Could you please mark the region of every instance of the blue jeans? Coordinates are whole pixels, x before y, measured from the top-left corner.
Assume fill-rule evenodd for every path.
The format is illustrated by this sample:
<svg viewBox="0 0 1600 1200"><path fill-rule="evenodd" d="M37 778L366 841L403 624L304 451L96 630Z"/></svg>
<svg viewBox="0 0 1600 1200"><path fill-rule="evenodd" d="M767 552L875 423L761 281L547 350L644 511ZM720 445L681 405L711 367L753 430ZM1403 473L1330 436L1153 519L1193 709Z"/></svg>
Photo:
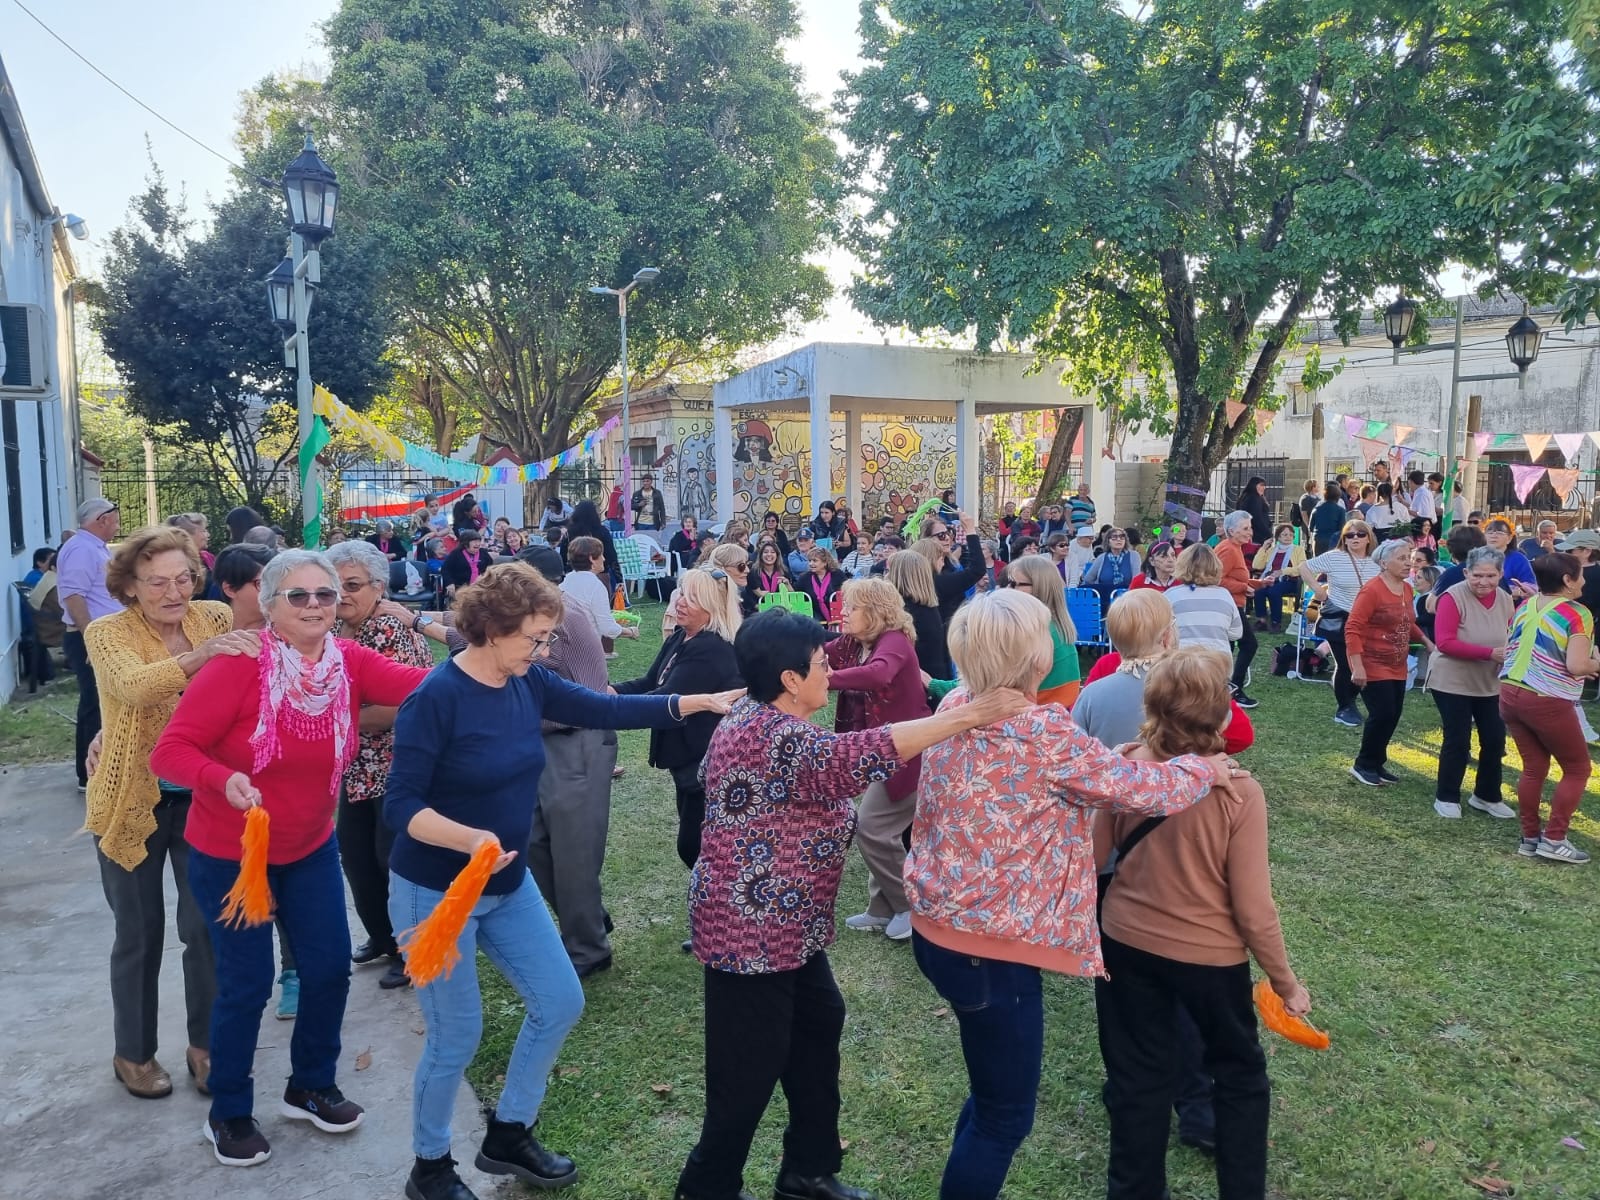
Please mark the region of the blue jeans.
<svg viewBox="0 0 1600 1200"><path fill-rule="evenodd" d="M1283 603L1286 598L1292 600L1298 596L1302 585L1298 576L1279 578L1269 587L1257 590L1251 598L1251 606L1257 618L1265 620L1269 618L1274 629L1281 627L1283 616Z"/></svg>
<svg viewBox="0 0 1600 1200"><path fill-rule="evenodd" d="M290 1089L316 1089L334 1086L351 969L349 934L343 882L335 840L331 835L322 846L296 862L266 868L279 924L293 945L300 982L299 1010L292 1033ZM253 1114L253 1066L262 1016L274 983L273 923L235 928L220 922L223 899L237 877L240 863L190 850L189 886L210 930L216 969L216 996L211 1019L211 1116L219 1121Z"/></svg>
<svg viewBox="0 0 1600 1200"><path fill-rule="evenodd" d="M497 1120L533 1125L542 1104L549 1076L565 1039L580 1017L584 1003L582 989L546 905L521 859L504 869L522 873L521 885L509 895L484 895L475 906L457 945L462 957L451 973L416 991L427 1033L414 1079L413 1148L417 1157L434 1159L449 1154L452 1112L464 1073L474 1056L482 1034L482 1005L477 972L477 952L480 948L522 998L527 1012L506 1069L504 1087L494 1113ZM389 912L397 935L415 926L435 909L445 893L418 886L395 872L390 877Z"/></svg>
<svg viewBox="0 0 1600 1200"><path fill-rule="evenodd" d="M1042 1064L1043 1022L1041 974L1038 968L997 960L978 958L945 950L913 932L913 950L918 967L957 1016L969 1082L969 1094L955 1126L953 1143L941 1183L938 1200L992 1200L999 1195L1015 1153L1032 1128Z"/></svg>

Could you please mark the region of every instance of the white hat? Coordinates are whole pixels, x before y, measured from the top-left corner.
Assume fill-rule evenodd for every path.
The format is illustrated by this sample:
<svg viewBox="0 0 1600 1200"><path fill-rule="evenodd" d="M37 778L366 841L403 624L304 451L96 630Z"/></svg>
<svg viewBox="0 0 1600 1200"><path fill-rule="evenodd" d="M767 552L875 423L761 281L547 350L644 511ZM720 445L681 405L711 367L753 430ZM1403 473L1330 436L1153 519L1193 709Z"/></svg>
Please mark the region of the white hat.
<svg viewBox="0 0 1600 1200"><path fill-rule="evenodd" d="M1088 537L1092 538L1096 535L1094 529L1090 526L1086 525L1078 528L1076 532L1075 537L1079 538Z"/></svg>

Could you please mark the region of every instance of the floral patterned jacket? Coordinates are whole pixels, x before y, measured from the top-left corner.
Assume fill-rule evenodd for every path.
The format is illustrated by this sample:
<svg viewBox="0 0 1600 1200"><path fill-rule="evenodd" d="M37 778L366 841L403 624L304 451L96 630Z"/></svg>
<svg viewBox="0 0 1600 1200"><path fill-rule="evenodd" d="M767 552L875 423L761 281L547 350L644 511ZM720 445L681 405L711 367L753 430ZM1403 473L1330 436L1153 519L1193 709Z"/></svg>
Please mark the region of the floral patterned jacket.
<svg viewBox="0 0 1600 1200"><path fill-rule="evenodd" d="M364 802L382 796L393 755L394 737L392 730L360 733L357 753L343 776L346 796L351 803ZM420 633L408 629L398 618L374 613L351 636L353 641L403 665L428 668L435 664L426 640Z"/></svg>
<svg viewBox="0 0 1600 1200"><path fill-rule="evenodd" d="M925 750L904 880L915 929L934 943L958 953L1024 963L1072 976L1104 975L1097 921L1097 886L1092 824L1096 808L1151 814L1182 812L1203 798L1212 786L1212 773L1203 759L1189 754L1161 764L1125 759L1076 727L1063 705L1035 705L1002 724L968 731ZM967 693L958 688L941 705L941 709L967 703Z"/></svg>
<svg viewBox="0 0 1600 1200"><path fill-rule="evenodd" d="M691 873L689 897L692 946L697 959L711 968L740 975L795 970L834 941L834 905L856 822L852 800L874 782L886 780L901 767L888 727L843 734L833 733L747 697L737 702L715 731L701 768L707 797L701 853Z"/></svg>

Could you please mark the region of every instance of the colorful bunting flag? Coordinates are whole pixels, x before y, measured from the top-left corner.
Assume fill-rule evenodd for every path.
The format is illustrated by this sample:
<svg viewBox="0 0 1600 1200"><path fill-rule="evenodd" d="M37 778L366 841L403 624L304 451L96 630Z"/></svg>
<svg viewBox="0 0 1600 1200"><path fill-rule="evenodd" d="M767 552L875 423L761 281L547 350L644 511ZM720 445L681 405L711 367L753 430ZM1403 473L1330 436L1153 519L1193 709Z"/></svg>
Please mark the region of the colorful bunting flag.
<svg viewBox="0 0 1600 1200"><path fill-rule="evenodd" d="M1342 419L1346 434L1352 437L1361 437L1366 435L1367 422L1362 418L1346 415Z"/></svg>
<svg viewBox="0 0 1600 1200"><path fill-rule="evenodd" d="M1523 437L1530 459L1536 462L1542 455L1552 438L1550 433L1525 433Z"/></svg>
<svg viewBox="0 0 1600 1200"><path fill-rule="evenodd" d="M1230 400L1225 402L1225 411L1227 424L1231 427L1238 423L1245 411L1245 404Z"/></svg>
<svg viewBox="0 0 1600 1200"><path fill-rule="evenodd" d="M1365 427L1364 436L1370 439L1381 439L1390 426L1388 422L1373 420L1369 420Z"/></svg>
<svg viewBox="0 0 1600 1200"><path fill-rule="evenodd" d="M1556 433L1553 437L1565 460L1570 463L1580 453L1584 440L1588 435L1584 433Z"/></svg>
<svg viewBox="0 0 1600 1200"><path fill-rule="evenodd" d="M1366 466L1369 470L1389 453L1390 447L1387 443L1379 439L1358 436L1356 440L1360 448Z"/></svg>
<svg viewBox="0 0 1600 1200"><path fill-rule="evenodd" d="M1533 489L1547 472L1547 468L1536 464L1514 464L1509 464L1513 479L1513 487L1519 502L1525 504Z"/></svg>
<svg viewBox="0 0 1600 1200"><path fill-rule="evenodd" d="M1548 468L1547 473L1550 484L1564 504L1569 493L1576 487L1580 471L1575 468Z"/></svg>
<svg viewBox="0 0 1600 1200"><path fill-rule="evenodd" d="M1474 457L1481 457L1493 439L1493 434L1486 432L1472 432L1471 437L1474 449Z"/></svg>
<svg viewBox="0 0 1600 1200"><path fill-rule="evenodd" d="M1395 445L1403 445L1416 430L1416 427L1398 424L1392 425L1392 439Z"/></svg>
<svg viewBox="0 0 1600 1200"><path fill-rule="evenodd" d="M1258 409L1253 412L1253 418L1258 438L1265 433L1272 424L1277 415L1276 412Z"/></svg>

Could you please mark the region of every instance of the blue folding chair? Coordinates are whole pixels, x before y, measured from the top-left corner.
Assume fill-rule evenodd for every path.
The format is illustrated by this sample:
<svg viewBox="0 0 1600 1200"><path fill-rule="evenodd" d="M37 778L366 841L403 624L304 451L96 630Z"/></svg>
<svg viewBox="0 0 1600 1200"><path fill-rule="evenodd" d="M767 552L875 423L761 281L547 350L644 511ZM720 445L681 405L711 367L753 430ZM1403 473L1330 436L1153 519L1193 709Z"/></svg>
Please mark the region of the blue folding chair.
<svg viewBox="0 0 1600 1200"><path fill-rule="evenodd" d="M1066 598L1069 616L1077 633L1077 644L1104 648L1109 645L1104 628L1099 595L1093 588L1076 587L1066 589Z"/></svg>

